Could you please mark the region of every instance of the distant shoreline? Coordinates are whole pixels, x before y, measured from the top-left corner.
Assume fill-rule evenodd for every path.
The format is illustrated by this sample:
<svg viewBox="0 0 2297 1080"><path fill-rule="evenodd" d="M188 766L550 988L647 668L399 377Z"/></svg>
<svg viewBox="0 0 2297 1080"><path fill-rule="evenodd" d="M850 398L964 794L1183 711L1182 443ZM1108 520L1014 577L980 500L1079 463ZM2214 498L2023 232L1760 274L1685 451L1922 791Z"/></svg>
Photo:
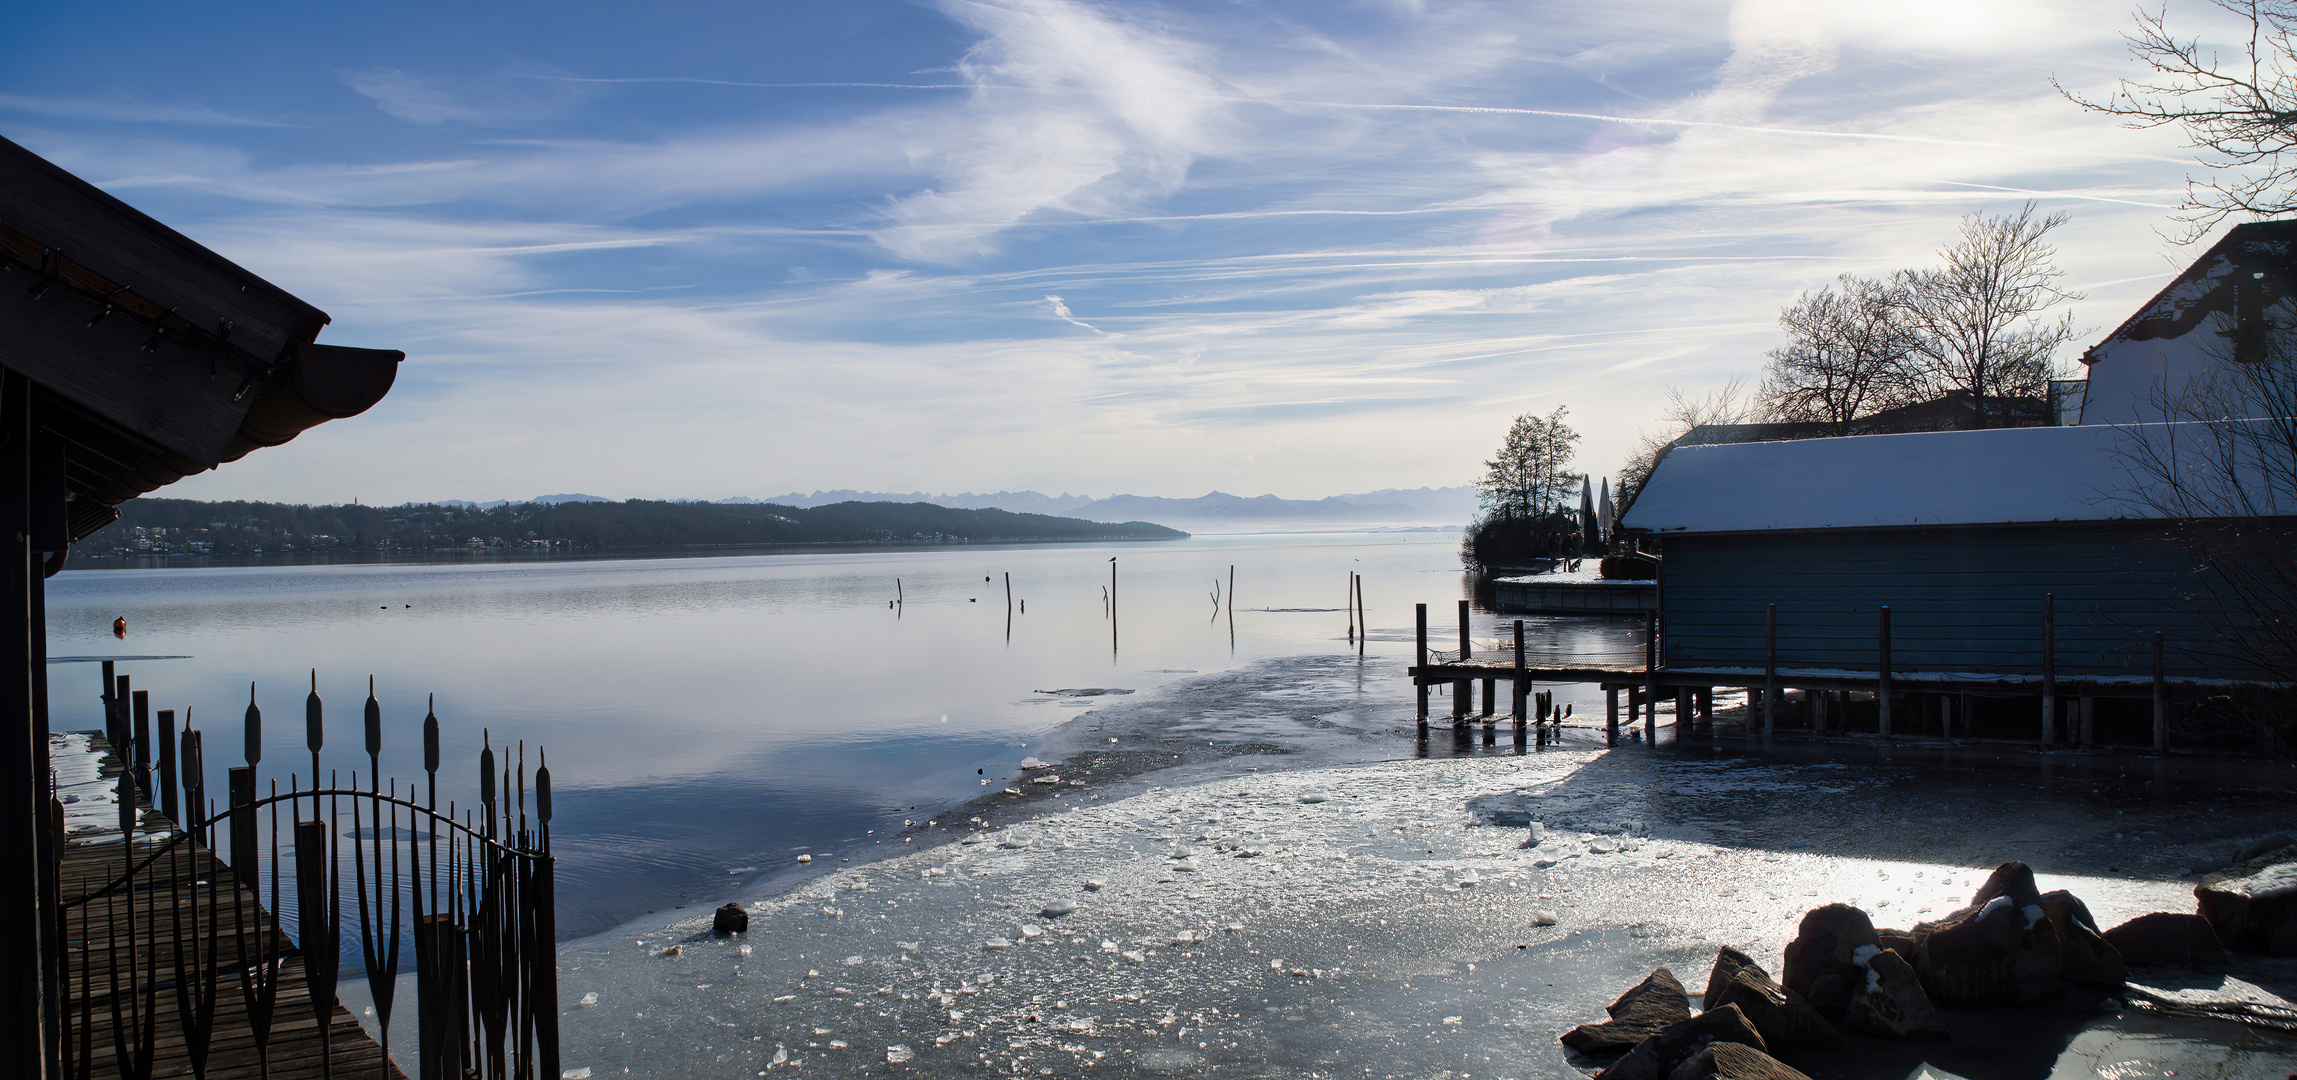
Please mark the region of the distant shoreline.
<svg viewBox="0 0 2297 1080"><path fill-rule="evenodd" d="M490 563L537 563L718 557L749 554L768 555L863 552L906 552L952 548L1002 548L1064 545L1164 543L1192 539L1192 533L1169 536L987 539L975 541L895 542L875 541L843 541L776 544L690 545L617 549L544 550L500 548L450 548L405 552L291 552L221 555L192 553L72 555L64 570L331 565L436 565Z"/></svg>

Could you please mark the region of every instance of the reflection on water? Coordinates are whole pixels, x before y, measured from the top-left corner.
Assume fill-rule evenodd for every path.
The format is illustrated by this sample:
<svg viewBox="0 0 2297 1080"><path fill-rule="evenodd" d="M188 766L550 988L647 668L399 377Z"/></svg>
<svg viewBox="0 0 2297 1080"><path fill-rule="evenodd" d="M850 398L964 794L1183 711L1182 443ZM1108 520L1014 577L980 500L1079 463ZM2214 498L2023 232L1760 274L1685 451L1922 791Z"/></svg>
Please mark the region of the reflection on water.
<svg viewBox="0 0 2297 1080"><path fill-rule="evenodd" d="M267 773L307 761L299 716L313 668L328 712L328 767L365 771L358 712L372 673L385 718L384 774L418 777L424 696L436 692L450 770L474 759L485 727L497 741L547 745L556 784L564 934L584 934L641 911L722 892L730 869L785 866L799 850L842 852L870 844L874 829L978 795L977 770L1018 761L1033 737L1083 711L1044 691L1086 686L1151 691L1174 680L1274 657L1348 654L1350 574L1363 574L1367 655L1396 661L1411 654L1414 601L1456 637L1452 606L1464 594L1453 534L1358 534L1291 537L1217 537L1178 542L550 562L311 565L67 571L48 582L51 656L183 655L121 663L136 687L211 732L210 745L236 746L249 681L266 713ZM1526 644L1534 659L1633 659L1641 648L1637 625L1532 619ZM98 728L96 664L55 664L51 706L59 729ZM1409 710L1409 686L1397 679L1367 683L1367 700ZM477 777L442 776L441 799L474 796ZM1479 615L1474 634L1495 644L1507 635L1503 620ZM113 639L115 619L133 629L128 646ZM1204 617L1215 587L1219 618Z"/></svg>

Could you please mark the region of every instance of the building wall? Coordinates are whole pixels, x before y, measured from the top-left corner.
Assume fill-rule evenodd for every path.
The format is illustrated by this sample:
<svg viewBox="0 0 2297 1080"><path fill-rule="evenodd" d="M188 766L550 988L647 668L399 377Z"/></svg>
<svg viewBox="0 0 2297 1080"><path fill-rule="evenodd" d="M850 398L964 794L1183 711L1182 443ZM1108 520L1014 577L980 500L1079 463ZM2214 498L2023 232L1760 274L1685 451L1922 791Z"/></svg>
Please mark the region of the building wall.
<svg viewBox="0 0 2297 1080"><path fill-rule="evenodd" d="M1764 662L1765 604L1777 603L1779 665L1875 670L1879 647L1878 608L1892 607L1893 671L1962 671L2007 674L2040 674L2043 594L2055 596L2056 665L2059 676L2151 674L2151 631L2166 634L2168 672L2172 677L2253 678L2262 674L2224 648L2245 617L2222 607L2199 580L2193 555L2153 524L2093 522L2061 525L1860 529L1665 536L1661 594L1666 664L1760 667Z"/></svg>

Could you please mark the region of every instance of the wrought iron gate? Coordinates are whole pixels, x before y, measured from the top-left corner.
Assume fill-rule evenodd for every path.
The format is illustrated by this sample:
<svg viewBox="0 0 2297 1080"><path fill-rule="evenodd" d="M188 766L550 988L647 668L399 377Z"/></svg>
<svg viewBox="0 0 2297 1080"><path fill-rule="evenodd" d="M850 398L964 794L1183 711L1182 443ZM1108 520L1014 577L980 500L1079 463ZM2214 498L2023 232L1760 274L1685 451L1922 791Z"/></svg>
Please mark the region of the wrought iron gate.
<svg viewBox="0 0 2297 1080"><path fill-rule="evenodd" d="M363 1068L334 1046L341 961L354 935L384 1046L388 1046L404 944L413 952L419 1080L560 1077L549 769L540 756L529 783L523 748L481 751L478 807L439 805L440 736L435 709L423 719L424 790L378 778L384 724L371 686L364 712L366 772L316 785L295 774L259 783L261 714L251 700L244 721L245 764L227 768L221 807L208 788L200 730L176 731L172 710L150 716L147 697L106 664L106 735L124 768L119 777L119 853L105 853L102 873L65 869L56 961L63 974L61 1077L149 1078L157 1071L205 1077L231 1059L265 1077L282 1065L275 1036L303 1028L302 1008L316 1024L320 1075L394 1075L385 1050ZM317 777L324 734L316 679L306 706L307 745ZM283 891L293 905L295 940L277 926ZM350 885L353 922L346 924L343 885Z"/></svg>

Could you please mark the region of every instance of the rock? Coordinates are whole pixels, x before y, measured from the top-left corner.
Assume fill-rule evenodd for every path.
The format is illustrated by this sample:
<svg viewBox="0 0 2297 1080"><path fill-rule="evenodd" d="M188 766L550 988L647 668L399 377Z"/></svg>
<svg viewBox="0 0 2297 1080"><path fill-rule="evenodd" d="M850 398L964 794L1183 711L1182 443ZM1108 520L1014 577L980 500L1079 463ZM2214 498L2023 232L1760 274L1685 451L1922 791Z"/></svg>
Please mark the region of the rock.
<svg viewBox="0 0 2297 1080"><path fill-rule="evenodd" d="M2159 966L2193 964L2217 965L2225 962L2225 953L2211 924L2199 914L2151 913L2139 916L2103 932L2104 939L2114 947L2125 962L2133 966Z"/></svg>
<svg viewBox="0 0 2297 1080"><path fill-rule="evenodd" d="M741 904L729 902L716 910L713 916L713 934L724 935L746 932L750 918Z"/></svg>
<svg viewBox="0 0 2297 1080"><path fill-rule="evenodd" d="M1830 1048L1840 1044L1840 1035L1833 1025L1801 996L1772 980L1768 974L1741 954L1726 948L1718 957L1716 974L1720 974L1728 957L1740 962L1718 989L1711 974L1709 996L1704 1000L1709 1011L1728 1005L1736 1006L1761 1034L1767 1048L1781 1051L1811 1048Z"/></svg>
<svg viewBox="0 0 2297 1080"><path fill-rule="evenodd" d="M1661 1080L1683 1062L1713 1043L1735 1042L1761 1049L1766 1048L1760 1033L1735 1005L1705 1011L1689 1019L1672 1025L1660 1033L1644 1040L1598 1076L1595 1080Z"/></svg>
<svg viewBox="0 0 2297 1080"><path fill-rule="evenodd" d="M1862 958L1857 966L1863 977L1845 1008L1843 1024L1847 1030L1894 1038L1917 1039L1948 1039L1944 1023L1923 988L1912 966L1895 951L1871 947L1859 950Z"/></svg>
<svg viewBox="0 0 2297 1080"><path fill-rule="evenodd" d="M2031 870L2023 862L2013 861L1999 865L1974 895L1970 905L1980 907L1999 897L2008 896L2015 907L2039 906L2040 895Z"/></svg>
<svg viewBox="0 0 2297 1080"><path fill-rule="evenodd" d="M2064 889L2040 896L2040 906L2059 934L2061 947L2061 977L2067 982L2107 990L2119 989L2125 982L2125 962L2120 952L2101 935L2093 917L2080 899Z"/></svg>
<svg viewBox="0 0 2297 1080"><path fill-rule="evenodd" d="M1777 1060L1764 1051L1736 1043L1718 1043L1707 1048L1678 1066L1669 1076L1669 1080L1811 1080L1807 1075Z"/></svg>
<svg viewBox="0 0 2297 1080"><path fill-rule="evenodd" d="M1691 1018L1687 993L1669 970L1662 966L1605 1008L1611 1019L1605 1022L1579 1025L1562 1035L1559 1040L1568 1048L1584 1055L1601 1056L1620 1054L1678 1022Z"/></svg>
<svg viewBox="0 0 2297 1080"><path fill-rule="evenodd" d="M1761 970L1749 956L1729 946L1721 946L1711 969L1702 999L1702 1009L1712 1010L1718 1006L1720 995L1740 969L1751 967Z"/></svg>
<svg viewBox="0 0 2297 1080"><path fill-rule="evenodd" d="M2049 994L2061 984L2062 956L2059 934L2038 903L2020 905L2015 892L2002 892L1974 907L1962 909L1935 923L1919 925L1914 932L1921 938L1913 964L1933 1002L1947 1008L1966 1008L2005 1003L2029 1004Z"/></svg>
<svg viewBox="0 0 2297 1080"><path fill-rule="evenodd" d="M2285 955L2297 953L2297 861L2284 861L2282 856L2297 860L2297 852L2286 849L2257 857L2227 869L2206 876L2194 887L2200 914L2208 920L2225 949Z"/></svg>
<svg viewBox="0 0 2297 1080"><path fill-rule="evenodd" d="M2285 834L2276 834L2270 837L2257 841L2245 846L2236 853L2229 865L2236 865L2292 847L2297 847L2297 839Z"/></svg>
<svg viewBox="0 0 2297 1080"><path fill-rule="evenodd" d="M1915 955L1921 939L1911 931L1885 928L1877 928L1876 933L1878 947L1897 952L1902 958L1910 959Z"/></svg>
<svg viewBox="0 0 2297 1080"><path fill-rule="evenodd" d="M1867 980L1867 971L1852 958L1863 947L1879 947L1876 932L1867 914L1855 907L1837 903L1814 909L1802 918L1797 935L1785 948L1781 985L1802 995L1814 1007L1831 1018L1839 1018L1860 985Z"/></svg>

